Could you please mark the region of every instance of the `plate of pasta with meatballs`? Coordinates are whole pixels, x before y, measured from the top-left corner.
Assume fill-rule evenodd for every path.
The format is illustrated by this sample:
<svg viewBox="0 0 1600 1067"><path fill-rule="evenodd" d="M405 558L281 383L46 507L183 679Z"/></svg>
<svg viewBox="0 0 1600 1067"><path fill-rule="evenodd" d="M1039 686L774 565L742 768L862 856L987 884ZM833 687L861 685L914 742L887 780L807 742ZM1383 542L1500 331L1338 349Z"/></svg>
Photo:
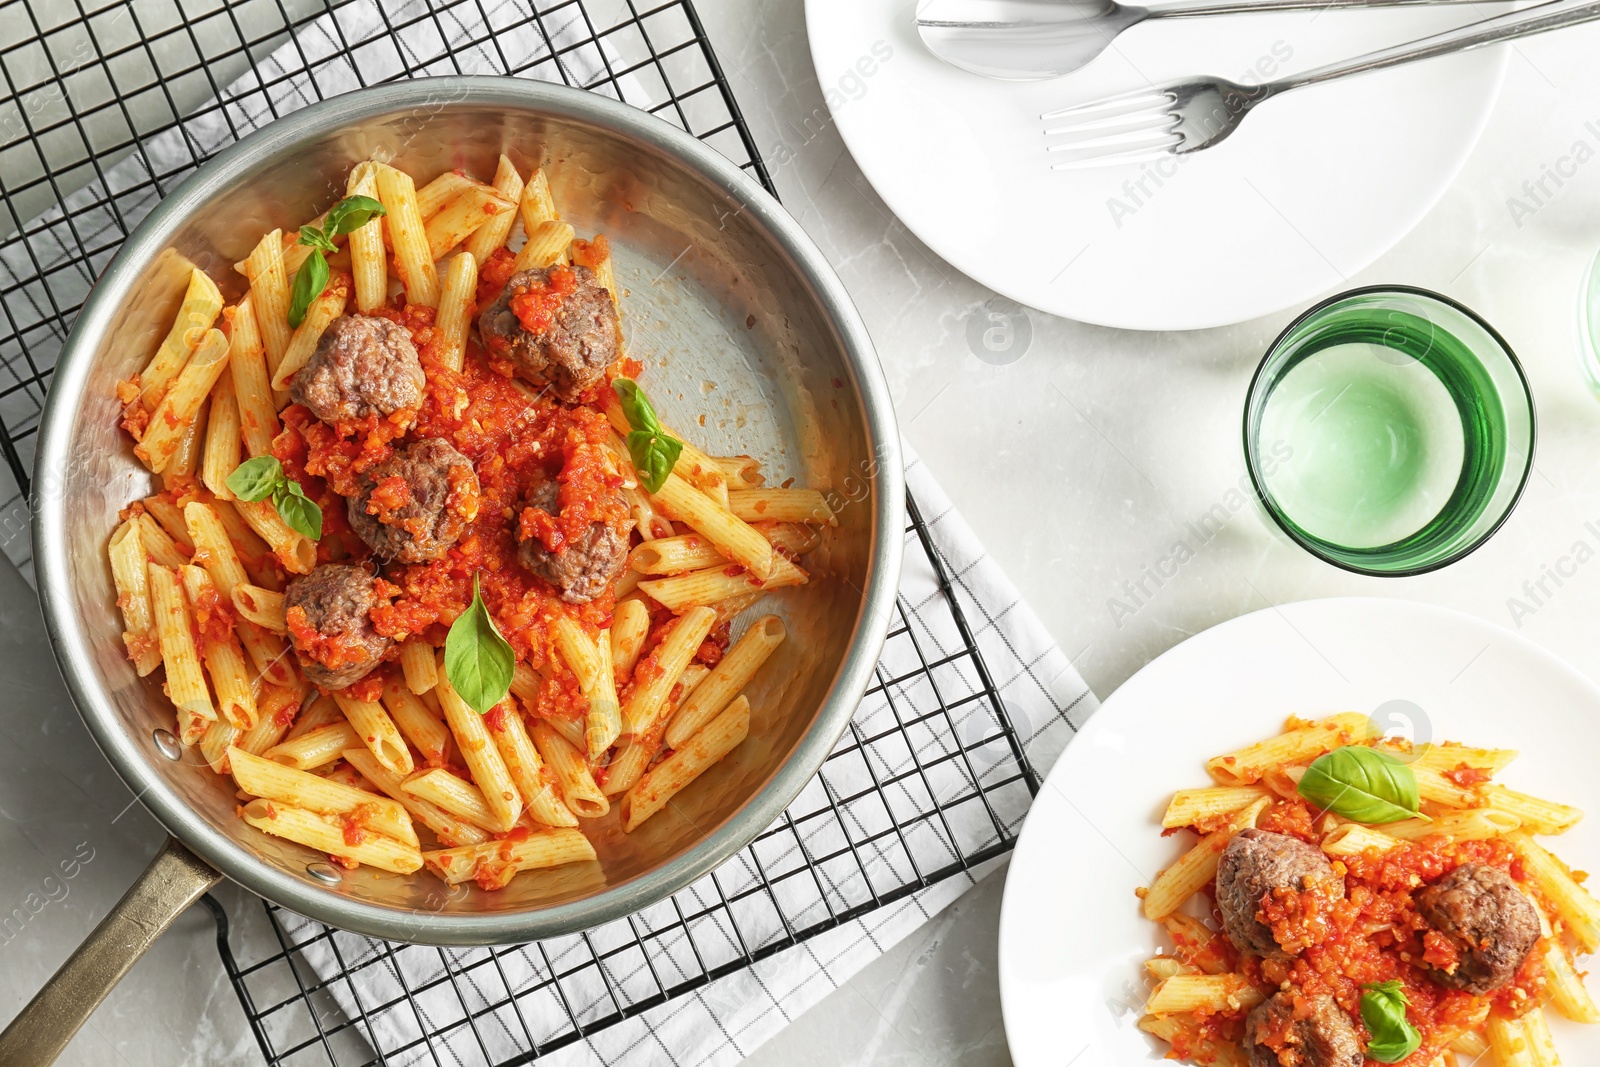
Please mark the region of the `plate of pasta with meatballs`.
<svg viewBox="0 0 1600 1067"><path fill-rule="evenodd" d="M225 280L195 265L170 328L116 393L128 447L152 475L154 491L130 501L104 536L129 658L171 701L171 751L236 792L238 817L263 834L303 846L316 861L498 891L523 872L597 863L596 839L634 833L747 738L759 675L787 636L783 617L756 608L765 593L824 580L807 558L838 522L825 493L796 484L771 485L751 455L708 455L655 407L644 363L630 355L624 293L604 234L579 235L563 217L544 170L521 171L503 154L494 176L451 171L423 180L375 158L351 166L336 202L306 205L306 225L268 231ZM686 429L707 423L680 408Z"/></svg>
<svg viewBox="0 0 1600 1067"><path fill-rule="evenodd" d="M1600 904L1587 885L1600 840L1583 812L1600 800L1591 755L1600 736L1600 688L1571 666L1506 630L1444 609L1388 599L1341 598L1285 605L1242 616L1190 638L1141 669L1097 710L1053 767L1028 816L1008 873L1000 926L1000 983L1008 1043L1016 1064L1092 1067L1166 1061L1232 1067L1539 1067L1600 1062L1600 1009L1586 982L1590 956L1600 949Z"/></svg>

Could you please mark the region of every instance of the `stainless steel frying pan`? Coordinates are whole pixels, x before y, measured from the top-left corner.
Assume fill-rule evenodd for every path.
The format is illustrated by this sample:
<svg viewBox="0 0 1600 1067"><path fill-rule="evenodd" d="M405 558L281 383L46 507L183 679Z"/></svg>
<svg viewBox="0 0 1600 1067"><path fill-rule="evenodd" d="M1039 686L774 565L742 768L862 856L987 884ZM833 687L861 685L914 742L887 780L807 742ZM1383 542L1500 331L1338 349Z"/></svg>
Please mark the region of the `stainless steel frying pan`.
<svg viewBox="0 0 1600 1067"><path fill-rule="evenodd" d="M894 415L869 337L835 274L791 216L723 156L664 121L597 95L531 81L496 78L435 78L371 88L303 109L241 141L196 173L139 225L99 281L60 356L38 440L34 534L40 595L59 666L87 726L119 774L174 837L121 903L0 1038L0 1064L47 1064L146 946L192 901L223 875L294 911L337 927L395 940L441 944L504 944L567 933L629 914L686 886L752 840L793 799L833 747L867 685L887 629L901 560L904 486ZM366 157L387 158L424 181L452 167L489 177L502 151L524 171L542 161L562 211L581 233L606 232L614 243L630 353L645 363L645 379L668 424L696 425L705 413L702 447L756 454L776 482L789 477L834 492L841 520L812 559L817 581L768 598L792 633L750 693L755 711L749 739L656 818L628 836L613 821L591 824L600 862L523 875L498 893L370 870L340 873L307 849L257 833L234 815L234 790L167 741L173 712L153 681L137 679L123 653L105 547L118 510L149 488L118 428L114 383L139 369L174 314L191 264L208 270L231 300L243 283L232 268L267 228L296 226L339 198L349 166Z"/></svg>

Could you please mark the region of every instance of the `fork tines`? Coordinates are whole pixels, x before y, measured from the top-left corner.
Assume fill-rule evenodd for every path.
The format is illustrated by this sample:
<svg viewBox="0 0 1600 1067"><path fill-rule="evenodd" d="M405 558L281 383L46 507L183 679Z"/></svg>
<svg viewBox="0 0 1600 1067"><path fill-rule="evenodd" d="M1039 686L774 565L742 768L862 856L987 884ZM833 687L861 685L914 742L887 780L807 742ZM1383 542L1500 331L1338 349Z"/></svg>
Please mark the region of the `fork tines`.
<svg viewBox="0 0 1600 1067"><path fill-rule="evenodd" d="M1172 154L1184 141L1177 129L1181 119L1170 110L1176 103L1176 95L1167 89L1145 88L1044 113L1040 117L1046 124L1044 136L1061 139L1047 146L1052 159L1051 169L1060 170L1142 160Z"/></svg>

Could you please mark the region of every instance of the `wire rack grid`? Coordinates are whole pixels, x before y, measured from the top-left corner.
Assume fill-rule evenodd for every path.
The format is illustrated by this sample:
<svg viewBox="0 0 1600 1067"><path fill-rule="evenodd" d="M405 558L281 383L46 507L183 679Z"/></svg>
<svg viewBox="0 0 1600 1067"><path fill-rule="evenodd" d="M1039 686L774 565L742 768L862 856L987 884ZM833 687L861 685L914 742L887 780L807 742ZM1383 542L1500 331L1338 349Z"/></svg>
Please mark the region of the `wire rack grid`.
<svg viewBox="0 0 1600 1067"><path fill-rule="evenodd" d="M1039 784L961 608L947 568L914 501L909 501L906 577L875 682L823 770L781 818L714 874L650 909L581 934L525 946L447 951L373 941L326 927L272 906L227 909L210 896L222 961L269 1064L518 1064L581 1039L1008 852ZM10 497L0 508L0 541L26 512L33 439L53 361L94 279L145 212L204 160L254 127L341 87L440 73L499 73L566 82L641 106L704 139L775 191L690 0L641 5L634 0L154 0L99 4L0 0L0 379L0 446ZM520 34L535 41L525 61L512 62L503 43Z"/></svg>

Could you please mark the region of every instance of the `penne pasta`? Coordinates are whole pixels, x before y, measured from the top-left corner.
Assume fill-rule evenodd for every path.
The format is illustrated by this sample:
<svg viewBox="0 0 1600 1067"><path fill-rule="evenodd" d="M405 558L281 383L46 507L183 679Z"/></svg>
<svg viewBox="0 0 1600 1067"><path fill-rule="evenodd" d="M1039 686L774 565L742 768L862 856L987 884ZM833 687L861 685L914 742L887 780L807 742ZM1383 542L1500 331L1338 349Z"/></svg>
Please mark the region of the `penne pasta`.
<svg viewBox="0 0 1600 1067"><path fill-rule="evenodd" d="M271 384L274 391L287 389L290 381L310 360L328 326L344 313L348 297L348 286L342 277L335 277L329 281L321 293L312 300L300 325L295 328L282 359L272 374Z"/></svg>
<svg viewBox="0 0 1600 1067"><path fill-rule="evenodd" d="M236 556L250 581L261 588L281 592L284 584L282 572L275 557L268 546L246 523L233 503L216 500L210 502L213 512L233 547ZM186 523L179 510L178 516L186 530Z"/></svg>
<svg viewBox="0 0 1600 1067"><path fill-rule="evenodd" d="M275 373L288 348L292 332L288 322L290 294L288 276L283 260L283 232L275 229L264 236L245 262L245 273L251 284L250 299L262 342L269 376ZM279 400L278 407L283 406L284 400Z"/></svg>
<svg viewBox="0 0 1600 1067"><path fill-rule="evenodd" d="M643 542L630 553L629 567L643 575L675 575L712 567L727 567L728 561L713 545L696 533L661 538Z"/></svg>
<svg viewBox="0 0 1600 1067"><path fill-rule="evenodd" d="M601 662L596 688L590 699L585 726L586 751L591 759L598 759L610 748L620 735L622 724L621 710L617 695L609 632L602 631L597 642L597 649Z"/></svg>
<svg viewBox="0 0 1600 1067"><path fill-rule="evenodd" d="M475 298L478 276L477 262L470 252L462 252L452 258L446 272L435 320L434 337L435 351L440 362L454 371L462 370L467 337L475 307Z"/></svg>
<svg viewBox="0 0 1600 1067"><path fill-rule="evenodd" d="M1162 922L1174 942L1178 956L1188 964L1207 974L1219 974L1230 970L1228 952L1224 946L1225 940L1198 919L1180 912L1175 912L1165 917Z"/></svg>
<svg viewBox="0 0 1600 1067"><path fill-rule="evenodd" d="M240 789L254 797L278 801L324 815L356 815L360 826L413 846L419 843L409 813L394 800L272 761L241 750L234 750L230 757L231 773Z"/></svg>
<svg viewBox="0 0 1600 1067"><path fill-rule="evenodd" d="M1529 833L1552 836L1562 834L1573 828L1583 817L1582 809L1550 801L1496 785L1488 788L1485 795L1492 810L1514 817Z"/></svg>
<svg viewBox="0 0 1600 1067"><path fill-rule="evenodd" d="M1559 939L1551 936L1548 930L1541 943L1545 967L1546 991L1551 1003L1560 1014L1575 1022L1587 1024L1600 1023L1600 1011L1588 990L1572 959Z"/></svg>
<svg viewBox="0 0 1600 1067"><path fill-rule="evenodd" d="M514 270L519 271L549 267L557 263L565 262L568 249L576 233L568 223L556 220L547 220L529 229L526 242L516 255L514 262Z"/></svg>
<svg viewBox="0 0 1600 1067"><path fill-rule="evenodd" d="M203 450L204 428L208 420L210 403L209 396L202 399L193 417L182 431L174 453L160 474L162 488L164 492L182 493L193 483L199 470Z"/></svg>
<svg viewBox="0 0 1600 1067"><path fill-rule="evenodd" d="M1600 903L1574 879L1565 864L1539 845L1525 831L1517 830L1504 836L1518 854L1529 877L1585 953L1593 953L1600 948Z"/></svg>
<svg viewBox="0 0 1600 1067"><path fill-rule="evenodd" d="M311 770L332 763L347 749L363 745L362 739L353 725L345 720L321 726L281 742L263 753L264 757L300 770Z"/></svg>
<svg viewBox="0 0 1600 1067"><path fill-rule="evenodd" d="M1538 1067L1533 1057L1526 1033L1520 1020L1492 1013L1485 1022L1485 1035L1498 1067Z"/></svg>
<svg viewBox="0 0 1600 1067"><path fill-rule="evenodd" d="M231 598L234 609L241 617L265 629L278 634L287 633L284 593L241 582L234 587Z"/></svg>
<svg viewBox="0 0 1600 1067"><path fill-rule="evenodd" d="M837 526L838 521L821 493L814 489L794 488L754 488L729 491L728 496L728 508L738 517L748 522L760 521L810 523Z"/></svg>
<svg viewBox="0 0 1600 1067"><path fill-rule="evenodd" d="M519 203L519 211L527 234L532 235L542 223L559 218L548 180L542 169L536 169L525 183Z"/></svg>
<svg viewBox="0 0 1600 1067"><path fill-rule="evenodd" d="M192 545L183 550L151 513L147 511L133 517L132 521L138 526L141 544L150 561L172 569L188 563L193 551Z"/></svg>
<svg viewBox="0 0 1600 1067"><path fill-rule="evenodd" d="M1145 1011L1153 1015L1190 1013L1202 1011L1212 1013L1247 1011L1264 999L1242 974L1229 973L1216 975L1202 974L1178 974L1165 978L1152 992L1145 1005Z"/></svg>
<svg viewBox="0 0 1600 1067"><path fill-rule="evenodd" d="M124 521L112 536L109 548L109 556L118 605L124 624L123 641L129 658L140 678L149 675L161 662L161 648L150 601L146 552L143 547L137 521L130 519Z"/></svg>
<svg viewBox="0 0 1600 1067"><path fill-rule="evenodd" d="M149 362L139 375L140 399L147 410L154 411L222 311L223 303L220 291L213 280L200 268L192 268L187 287L172 325Z"/></svg>
<svg viewBox="0 0 1600 1067"><path fill-rule="evenodd" d="M437 308L440 292L439 280L433 258L429 255L428 242L413 180L408 174L379 163L376 173L379 199L387 213L383 220L395 261L397 272L405 289L408 302Z"/></svg>
<svg viewBox="0 0 1600 1067"><path fill-rule="evenodd" d="M253 755L262 755L281 742L298 712L301 702L300 695L294 688L265 683L260 685L257 699L258 715L257 722L251 729L237 733L232 739L231 746L240 748Z"/></svg>
<svg viewBox="0 0 1600 1067"><path fill-rule="evenodd" d="M581 832L569 829L554 829L530 834L522 838L427 852L423 856L429 868L452 885L475 878L484 889L502 888L520 871L596 860L596 852Z"/></svg>
<svg viewBox="0 0 1600 1067"><path fill-rule="evenodd" d="M195 645L190 609L180 581L173 571L152 562L146 569L152 610L166 674L167 696L179 710L199 719L213 720L217 717L201 667L199 653ZM186 744L199 740L197 735Z"/></svg>
<svg viewBox="0 0 1600 1067"><path fill-rule="evenodd" d="M440 174L420 188L414 191L419 217L425 221L441 210L449 202L466 190L476 184L473 179L458 171L447 171Z"/></svg>
<svg viewBox="0 0 1600 1067"><path fill-rule="evenodd" d="M505 199L492 187L472 182L425 221L424 231L429 259L434 262L441 260L448 252L489 221L500 214L514 218L515 203Z"/></svg>
<svg viewBox="0 0 1600 1067"><path fill-rule="evenodd" d="M444 768L433 768L413 774L402 781L401 788L409 795L428 802L469 824L494 833L502 833L507 829L489 805L479 787Z"/></svg>
<svg viewBox="0 0 1600 1067"><path fill-rule="evenodd" d="M1174 794L1162 819L1162 826L1169 829L1190 826L1202 821L1233 813L1247 806L1266 794L1267 790L1259 786L1217 786L1180 790Z"/></svg>
<svg viewBox="0 0 1600 1067"><path fill-rule="evenodd" d="M393 800L398 803L417 821L422 823L447 847L481 843L489 840L489 834L483 829L462 820L431 803L404 791L402 779L377 762L369 750L362 746L344 751L343 758L354 768Z"/></svg>
<svg viewBox="0 0 1600 1067"><path fill-rule="evenodd" d="M447 724L475 782L482 792L497 821L496 831L508 832L522 813L522 803L498 750L489 735L482 716L473 711L452 687L444 671L440 671L436 688Z"/></svg>
<svg viewBox="0 0 1600 1067"><path fill-rule="evenodd" d="M422 866L421 850L377 833L348 835L341 820L270 800L256 799L243 806L240 813L246 822L264 832L287 839L324 853L400 874L410 874Z"/></svg>
<svg viewBox="0 0 1600 1067"><path fill-rule="evenodd" d="M257 716L257 709L250 676L240 644L235 635L225 601L219 594L208 573L200 566L186 565L180 572L186 595L196 617L196 627L207 672L210 677L220 717L242 731L254 726Z"/></svg>
<svg viewBox="0 0 1600 1067"><path fill-rule="evenodd" d="M764 476L760 473L760 463L749 455L726 457L711 457L711 463L721 470L730 493L735 490L760 488L764 482Z"/></svg>
<svg viewBox="0 0 1600 1067"><path fill-rule="evenodd" d="M402 642L400 660L406 685L412 693L420 694L432 690L437 683L438 673L434 649L420 638L412 637Z"/></svg>
<svg viewBox="0 0 1600 1067"><path fill-rule="evenodd" d="M609 637L610 650L614 672L624 678L630 678L649 632L650 622L650 612L639 599L619 601L615 606Z"/></svg>
<svg viewBox="0 0 1600 1067"><path fill-rule="evenodd" d="M635 671L634 680L624 700L621 713L622 727L625 732L636 735L644 734L655 727L663 706L673 687L710 632L716 614L708 608L697 607L691 609L671 624L671 628Z"/></svg>
<svg viewBox="0 0 1600 1067"><path fill-rule="evenodd" d="M485 724L496 743L509 772L526 806L526 812L533 820L544 825L558 827L578 825L578 820L562 799L552 775L544 774L542 761L528 733L522 716L510 700L504 701L485 716Z"/></svg>
<svg viewBox="0 0 1600 1067"><path fill-rule="evenodd" d="M674 749L679 748L707 723L714 719L749 682L787 636L782 619L768 614L755 621L709 672L707 676L682 703L672 718L665 734L666 745Z"/></svg>
<svg viewBox="0 0 1600 1067"><path fill-rule="evenodd" d="M1269 798L1263 797L1236 814L1225 828L1204 836L1174 864L1160 873L1143 897L1143 912L1147 918L1159 921L1177 911L1197 890L1215 877L1219 859L1228 842L1237 831L1252 825L1270 802Z"/></svg>
<svg viewBox="0 0 1600 1067"><path fill-rule="evenodd" d="M1419 841L1432 836L1447 837L1456 840L1485 840L1519 829L1520 820L1508 813L1483 809L1448 811L1429 819L1412 819L1385 825L1382 832L1391 837L1409 841Z"/></svg>
<svg viewBox="0 0 1600 1067"><path fill-rule="evenodd" d="M552 772L567 808L574 814L582 818L600 818L610 810L610 801L595 780L579 748L555 731L546 720L537 720L528 728L531 738L539 755Z"/></svg>
<svg viewBox="0 0 1600 1067"><path fill-rule="evenodd" d="M201 458L201 481L212 494L221 500L232 501L234 494L225 481L240 463L242 445L239 409L236 402L232 375L222 375L212 390Z"/></svg>
<svg viewBox="0 0 1600 1067"><path fill-rule="evenodd" d="M719 566L664 578L639 581L638 588L655 601L677 613L682 613L696 607L719 605L734 598L748 596L739 609L751 603L766 591L807 583L809 577L804 570L782 556L775 556L772 576L762 582L737 567Z"/></svg>
<svg viewBox="0 0 1600 1067"><path fill-rule="evenodd" d="M516 209L494 213L465 240L463 250L471 254L477 263L482 264L491 254L505 245L519 213ZM525 184L514 165L503 153L499 158L493 184L495 190L508 205L520 205Z"/></svg>
<svg viewBox="0 0 1600 1067"><path fill-rule="evenodd" d="M213 329L206 332L190 358L152 413L149 424L134 452L153 473L161 473L177 452L184 434L196 424L200 408L223 371L227 369L228 341L221 332Z"/></svg>
<svg viewBox="0 0 1600 1067"><path fill-rule="evenodd" d="M1352 740L1358 740L1365 736L1356 724L1341 717L1307 724L1239 750L1213 758L1206 765L1214 780L1223 785L1245 785L1257 783L1269 767L1310 762L1319 756Z"/></svg>
<svg viewBox="0 0 1600 1067"><path fill-rule="evenodd" d="M1388 833L1357 823L1342 823L1323 837L1321 848L1326 854L1334 856L1359 855L1371 851L1383 853L1399 846L1401 841Z"/></svg>
<svg viewBox="0 0 1600 1067"><path fill-rule="evenodd" d="M183 508L174 503L167 495L159 494L144 498L141 503L147 515L155 520L170 538L170 543L176 546L176 550L172 555L173 562L163 564L175 567L187 562L194 552L194 544L188 532Z"/></svg>
<svg viewBox="0 0 1600 1067"><path fill-rule="evenodd" d="M631 832L661 809L675 796L745 739L749 730L749 704L741 696L685 744L648 771L626 791L621 802L621 815L624 832Z"/></svg>
<svg viewBox="0 0 1600 1067"><path fill-rule="evenodd" d="M277 512L270 500L251 502L240 500L235 502L235 508L248 525L271 549L284 568L293 574L309 574L316 564L316 552L315 543L288 525Z"/></svg>
<svg viewBox="0 0 1600 1067"><path fill-rule="evenodd" d="M381 764L400 776L409 774L415 769L411 753L394 722L380 702L357 699L342 692L335 692L334 697L349 723L354 727L359 738Z"/></svg>
<svg viewBox="0 0 1600 1067"><path fill-rule="evenodd" d="M386 305L388 296L388 266L381 217L375 217L348 233L348 244L356 305L358 311L367 312ZM376 171L377 164L369 160L357 163L352 169L347 181L347 195L378 199Z"/></svg>
<svg viewBox="0 0 1600 1067"><path fill-rule="evenodd" d="M1535 1006L1522 1017L1521 1022L1533 1064L1537 1067L1560 1067L1561 1060L1556 1050L1554 1041L1541 1007Z"/></svg>
<svg viewBox="0 0 1600 1067"><path fill-rule="evenodd" d="M418 750L429 765L436 766L444 765L451 736L448 727L412 690L397 677L390 675L385 680L383 703L397 728Z"/></svg>

